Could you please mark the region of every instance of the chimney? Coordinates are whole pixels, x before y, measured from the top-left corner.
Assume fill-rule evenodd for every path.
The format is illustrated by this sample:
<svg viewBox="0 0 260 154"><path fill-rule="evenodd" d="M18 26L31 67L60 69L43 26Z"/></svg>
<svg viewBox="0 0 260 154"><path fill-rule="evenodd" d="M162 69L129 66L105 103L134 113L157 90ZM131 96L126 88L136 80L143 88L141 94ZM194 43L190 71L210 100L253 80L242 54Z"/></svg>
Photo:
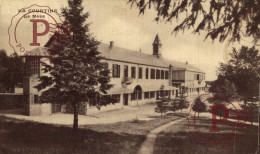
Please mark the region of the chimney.
<svg viewBox="0 0 260 154"><path fill-rule="evenodd" d="M112 49L114 45L114 41L110 41L110 45L109 48Z"/></svg>

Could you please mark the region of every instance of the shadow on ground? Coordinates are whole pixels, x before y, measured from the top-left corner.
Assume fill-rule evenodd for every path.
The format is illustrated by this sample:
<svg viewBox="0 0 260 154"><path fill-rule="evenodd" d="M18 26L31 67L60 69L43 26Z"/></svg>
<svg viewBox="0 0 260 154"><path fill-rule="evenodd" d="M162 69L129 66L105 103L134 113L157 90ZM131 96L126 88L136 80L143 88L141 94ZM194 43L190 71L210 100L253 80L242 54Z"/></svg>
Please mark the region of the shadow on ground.
<svg viewBox="0 0 260 154"><path fill-rule="evenodd" d="M0 153L33 153L31 154L40 153L136 153L146 136L142 135L124 134L119 134L111 132L99 132L87 129L80 129L76 132L73 132L71 127L58 126L29 122L20 121L0 116Z"/></svg>
<svg viewBox="0 0 260 154"><path fill-rule="evenodd" d="M222 123L216 127L218 127L220 131L219 133L209 133L209 129L211 126L211 120L204 118L198 119L197 125L201 132L192 134L188 128L188 121L179 122L178 125L171 126L166 130L158 135L155 145L155 149L154 154L169 153L180 153L184 154L193 153L203 153L207 154L216 153L226 154L233 153L255 153L257 149L257 139L258 127L249 125L243 127L243 131L239 132L239 136L234 137L232 131L232 127L230 127L230 122ZM207 136L208 140L204 138ZM235 141L235 144L232 143Z"/></svg>

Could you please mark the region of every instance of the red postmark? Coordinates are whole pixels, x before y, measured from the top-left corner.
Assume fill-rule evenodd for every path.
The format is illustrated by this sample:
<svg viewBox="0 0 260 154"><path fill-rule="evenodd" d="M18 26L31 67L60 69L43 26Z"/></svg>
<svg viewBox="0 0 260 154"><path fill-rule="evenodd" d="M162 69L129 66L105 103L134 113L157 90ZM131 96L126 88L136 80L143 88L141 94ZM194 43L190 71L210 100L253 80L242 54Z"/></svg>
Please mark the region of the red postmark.
<svg viewBox="0 0 260 154"><path fill-rule="evenodd" d="M231 94L219 93L221 95L216 95L214 96L210 93L206 94L203 94L198 97L201 101L197 108L199 109L203 104L207 104L208 108L203 116L198 117L198 110L194 111L190 110L187 117L188 123L188 128L195 142L200 144L207 148L211 148L220 149L233 145L239 138L241 134L243 134L244 128L251 125L247 124L250 123L250 115L245 114L242 109L240 109L239 103L239 99ZM194 102L191 106L195 105L195 100ZM244 117L249 117L247 118Z"/></svg>
<svg viewBox="0 0 260 154"><path fill-rule="evenodd" d="M71 26L69 24L62 21L61 17L58 13L57 9L53 9L47 6L40 6L36 4L20 9L17 14L12 17L11 23L8 29L9 39L9 44L13 49L15 54L22 56L36 56L47 57L53 55L58 54L62 48L62 44L58 42L70 39L70 34L69 30ZM57 42L50 47L44 49L44 45L52 38ZM48 60L48 58L41 58L39 62L43 62L44 60Z"/></svg>

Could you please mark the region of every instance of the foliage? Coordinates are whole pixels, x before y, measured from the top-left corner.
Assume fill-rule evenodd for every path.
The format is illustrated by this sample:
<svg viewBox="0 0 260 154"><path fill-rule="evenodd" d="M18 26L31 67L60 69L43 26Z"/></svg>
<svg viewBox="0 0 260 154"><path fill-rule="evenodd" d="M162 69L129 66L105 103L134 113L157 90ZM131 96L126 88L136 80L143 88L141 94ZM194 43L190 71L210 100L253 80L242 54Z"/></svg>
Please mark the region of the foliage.
<svg viewBox="0 0 260 154"><path fill-rule="evenodd" d="M89 15L88 13L83 13L82 0L68 0L68 7L62 9L62 15L65 19L65 24L61 25L61 31L56 32L53 37L58 37L61 35L68 36L65 38L57 41L54 48L51 50L60 49L56 56L52 56L52 60L53 65L44 64L44 69L45 73L49 72L51 76L44 76L40 77L41 83L36 86L39 90L45 89L41 96L42 100L47 98L53 102L69 103L73 106L74 112L74 121L73 128L77 130L78 124L78 110L80 102L87 102L98 107L99 108L106 103L105 99L101 95L106 94L106 90L110 89L113 85L107 84L110 82L109 71L105 64L101 60L103 59L98 51L99 42L92 37L89 31L89 24L84 24ZM70 25L70 26L64 29L64 25ZM46 86L48 90L45 90Z"/></svg>
<svg viewBox="0 0 260 154"><path fill-rule="evenodd" d="M229 105L229 103L224 101L225 100L219 99L212 99L214 100L210 101L213 105L214 106L225 106L225 107ZM224 117L225 115L225 110L221 109L222 108L217 108L216 111L216 115L221 116L219 117ZM208 112L212 113L212 109L210 109L212 108L208 109Z"/></svg>
<svg viewBox="0 0 260 154"><path fill-rule="evenodd" d="M177 102L178 100L179 104L179 108L182 112L183 109L187 109L189 107L190 103L187 99L187 96L185 96L186 90L185 92L185 87L183 87L179 94L179 95L176 99Z"/></svg>
<svg viewBox="0 0 260 154"><path fill-rule="evenodd" d="M160 88L159 95L159 99L160 100L156 101L157 106L155 108L155 112L161 113L161 118L162 116L162 114L168 111L169 107L168 106L169 99L165 96L165 92L163 91L164 87L162 85Z"/></svg>
<svg viewBox="0 0 260 154"><path fill-rule="evenodd" d="M183 109L187 109L189 106L190 102L187 100L182 98L178 98L180 99L177 99L179 103L179 108L182 112Z"/></svg>
<svg viewBox="0 0 260 154"><path fill-rule="evenodd" d="M202 102L200 98L196 98L196 99L192 107L192 110L198 113L198 117L199 117L199 113L206 112L207 108L207 105L203 102Z"/></svg>
<svg viewBox="0 0 260 154"><path fill-rule="evenodd" d="M5 50L0 50L0 83L1 89L0 87L0 92L7 93L13 93L14 91L15 85L19 84L17 83L22 83L24 74L25 72L24 67L24 63L22 59L15 54L8 56L7 55Z"/></svg>
<svg viewBox="0 0 260 154"><path fill-rule="evenodd" d="M231 60L229 60L228 64L221 63L219 68L218 70L218 74L219 78L221 78L227 80L231 83L235 83L234 84L237 89L236 92L241 97L244 102L244 104L247 104L247 102L256 102L259 98L258 94L260 73L260 65L259 61L260 61L259 51L254 48L255 47L250 48L243 46L242 46L240 50L237 51L234 47L231 55ZM220 88L220 83L216 83ZM231 91L234 90L233 88Z"/></svg>
<svg viewBox="0 0 260 154"><path fill-rule="evenodd" d="M180 102L176 99L172 99L171 101L171 105L169 109L169 111L173 111L175 114L175 110L176 111L180 109Z"/></svg>
<svg viewBox="0 0 260 154"><path fill-rule="evenodd" d="M160 22L161 18L167 22L172 22L173 19L177 19L180 20L183 16L183 20L174 27L174 32L178 32L182 30L186 30L192 28L194 33L198 33L202 30L208 31L207 32L206 38L209 37L213 40L218 38L221 43L227 38L227 36L231 35L231 40L236 41L240 41L241 35L245 34L247 36L255 38L254 42L256 43L259 41L260 31L259 27L260 21L260 8L259 10L260 0L238 0L234 1L226 0L210 0L206 1L200 0L193 1L195 0L128 0L132 7L134 4L140 10L140 14L144 14L145 11L148 7L149 9L154 8L157 13L155 20Z"/></svg>
<svg viewBox="0 0 260 154"><path fill-rule="evenodd" d="M161 113L161 116L162 118L162 114L168 111L168 109L169 109L167 105L168 103L167 102L162 100L157 100L159 101L156 101L157 106L155 108L155 112L160 113Z"/></svg>
<svg viewBox="0 0 260 154"><path fill-rule="evenodd" d="M224 77L220 75L219 75L216 81L213 82L211 87L209 88L209 92L213 93L213 95L216 99L221 98L227 99L227 100L231 101L237 96L236 92L236 88L233 82L232 82L228 80ZM215 100L214 98L209 101L213 101Z"/></svg>

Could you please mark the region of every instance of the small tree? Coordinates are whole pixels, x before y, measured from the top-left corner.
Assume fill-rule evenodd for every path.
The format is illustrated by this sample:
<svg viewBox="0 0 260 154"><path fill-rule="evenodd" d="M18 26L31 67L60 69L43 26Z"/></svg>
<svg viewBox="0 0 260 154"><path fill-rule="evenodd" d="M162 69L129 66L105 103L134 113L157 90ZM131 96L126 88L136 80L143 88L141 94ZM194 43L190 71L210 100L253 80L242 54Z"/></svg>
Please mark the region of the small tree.
<svg viewBox="0 0 260 154"><path fill-rule="evenodd" d="M163 92L164 86L161 86L160 88L159 95L159 99L160 100L156 101L157 106L155 108L155 112L161 113L161 118L163 114L164 113L168 111L167 101L168 103L169 99L165 96L164 90Z"/></svg>
<svg viewBox="0 0 260 154"><path fill-rule="evenodd" d="M177 99L173 99L172 101L171 99L171 105L169 109L169 110L174 112L175 115L175 111L176 111L180 109L179 105L180 105L179 101Z"/></svg>
<svg viewBox="0 0 260 154"><path fill-rule="evenodd" d="M181 111L181 113L183 109L185 109L189 108L190 102L185 99L180 99L179 102L179 108Z"/></svg>
<svg viewBox="0 0 260 154"><path fill-rule="evenodd" d="M191 103L187 100L187 96L184 95L186 94L185 87L180 88L182 89L180 92L178 98L177 96L177 100L179 103L179 108L181 111L182 113L182 110L188 108L190 104Z"/></svg>
<svg viewBox="0 0 260 154"><path fill-rule="evenodd" d="M207 105L206 104L202 102L200 98L197 98L195 101L195 102L192 107L192 110L198 113L198 117L199 117L199 113L206 112L207 108Z"/></svg>
<svg viewBox="0 0 260 154"><path fill-rule="evenodd" d="M161 113L161 117L164 115L162 114L168 111L168 108L165 102L166 101L158 100L160 101L156 101L157 106L155 108L155 112L160 113Z"/></svg>

